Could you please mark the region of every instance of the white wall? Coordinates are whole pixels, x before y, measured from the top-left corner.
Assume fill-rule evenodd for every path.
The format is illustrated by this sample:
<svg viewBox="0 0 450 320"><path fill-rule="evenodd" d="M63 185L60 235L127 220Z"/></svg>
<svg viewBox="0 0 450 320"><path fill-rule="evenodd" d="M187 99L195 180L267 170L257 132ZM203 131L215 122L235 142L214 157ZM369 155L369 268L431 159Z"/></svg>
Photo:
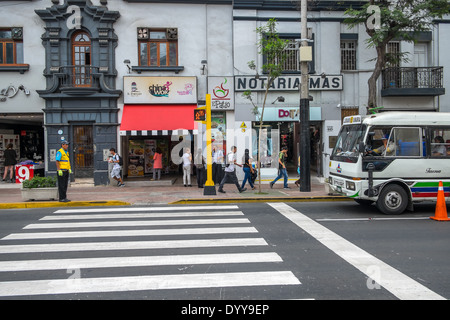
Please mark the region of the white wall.
<svg viewBox="0 0 450 320"><path fill-rule="evenodd" d="M22 85L31 92L27 97L23 91L19 91L15 97L9 98L4 102L0 102L0 113L41 113L45 105L44 100L40 98L36 91L45 89L45 79L43 76L43 71L45 67L45 51L42 45L41 35L45 32L44 28L45 24L33 11L37 8L42 8L49 3L43 2L36 3L32 2L2 1L0 4L0 27L23 27L23 33L24 57L24 63L30 65L30 69L22 74L18 72L0 72L0 90L5 89L11 85L17 88Z"/></svg>

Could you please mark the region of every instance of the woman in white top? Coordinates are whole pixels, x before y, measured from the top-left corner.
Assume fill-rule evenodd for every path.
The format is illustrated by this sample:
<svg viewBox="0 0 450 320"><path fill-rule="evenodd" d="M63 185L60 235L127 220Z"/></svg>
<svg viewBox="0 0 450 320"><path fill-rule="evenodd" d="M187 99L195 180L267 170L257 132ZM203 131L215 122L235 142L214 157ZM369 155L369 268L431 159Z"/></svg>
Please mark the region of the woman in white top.
<svg viewBox="0 0 450 320"><path fill-rule="evenodd" d="M192 156L189 148L185 148L185 152L182 157L183 165L183 182L185 187L189 186L190 188L191 186L191 179L190 175L192 159Z"/></svg>

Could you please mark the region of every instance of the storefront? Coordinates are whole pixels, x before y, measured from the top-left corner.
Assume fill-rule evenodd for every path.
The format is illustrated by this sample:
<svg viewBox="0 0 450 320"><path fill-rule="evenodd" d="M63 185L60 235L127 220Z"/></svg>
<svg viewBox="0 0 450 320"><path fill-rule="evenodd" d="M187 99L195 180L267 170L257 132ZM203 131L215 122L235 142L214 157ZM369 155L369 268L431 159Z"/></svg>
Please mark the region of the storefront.
<svg viewBox="0 0 450 320"><path fill-rule="evenodd" d="M300 128L299 88L301 84L301 75L292 74L279 76L269 88L267 98L265 95L267 76L249 76L245 75L235 76L235 92L237 97L249 89L252 94L252 101L259 107L255 110L254 106L241 98L236 107L236 123L250 123L252 143L250 145L253 158L257 159L258 151L259 127L263 101L265 100L263 123L261 153L262 176L270 179L276 176L278 168L277 158L279 152L283 146L288 146L288 172L293 175L297 175L298 159L302 147L301 143ZM333 119L339 116L341 93L343 89L343 76L339 74L323 74L317 75L309 74L310 116L309 128L310 132L310 156L309 163L312 174L323 176L327 167L327 158L332 148L332 144L341 122ZM244 143L242 147L248 147Z"/></svg>
<svg viewBox="0 0 450 320"><path fill-rule="evenodd" d="M229 129L227 125L232 122L231 120L227 122L227 118L232 119L234 115L235 104L234 93L234 78L225 76L216 76L214 77L208 77L208 92L211 96L211 107L212 113L211 126L212 146L216 148L217 151L221 151L225 156L227 153L227 131L232 128L234 131L234 124Z"/></svg>
<svg viewBox="0 0 450 320"><path fill-rule="evenodd" d="M282 147L288 147L288 155L287 159L288 165L288 172L295 174L298 163L298 159L301 147L300 142L299 108L293 107L271 107L266 108L264 112L264 120L262 128L261 163L262 168L277 168L277 156ZM317 170L320 175L321 172L321 158L320 151L322 120L321 107L310 107L310 114L311 162L311 170ZM252 150L253 158L256 159L258 152L258 145L260 121L252 121L253 132L252 141Z"/></svg>
<svg viewBox="0 0 450 320"><path fill-rule="evenodd" d="M119 133L120 137L121 152L124 159L124 174L127 178L140 177L153 172L153 156L157 148L161 149L163 157L163 165L162 174L178 174L180 165L183 148L188 147L193 152L196 140L199 132L198 125L194 120L194 111L197 107L197 77L168 77L124 76L124 103Z"/></svg>
<svg viewBox="0 0 450 320"><path fill-rule="evenodd" d="M34 173L43 176L44 161L44 152L45 148L44 143L43 114L4 114L0 116L0 177L3 178L4 170L4 152L11 143L17 155L17 163L30 164L35 164L36 172Z"/></svg>

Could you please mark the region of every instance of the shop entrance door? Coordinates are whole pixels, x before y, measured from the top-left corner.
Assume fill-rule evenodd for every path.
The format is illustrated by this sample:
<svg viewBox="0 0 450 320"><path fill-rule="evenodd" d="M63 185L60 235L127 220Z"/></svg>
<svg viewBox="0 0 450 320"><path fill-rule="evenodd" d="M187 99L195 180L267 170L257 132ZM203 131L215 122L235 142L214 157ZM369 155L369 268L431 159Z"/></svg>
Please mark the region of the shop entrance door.
<svg viewBox="0 0 450 320"><path fill-rule="evenodd" d="M73 143L74 165L74 174L75 178L93 178L94 164L94 157L93 134L93 125L77 125L73 127L73 135L74 139Z"/></svg>

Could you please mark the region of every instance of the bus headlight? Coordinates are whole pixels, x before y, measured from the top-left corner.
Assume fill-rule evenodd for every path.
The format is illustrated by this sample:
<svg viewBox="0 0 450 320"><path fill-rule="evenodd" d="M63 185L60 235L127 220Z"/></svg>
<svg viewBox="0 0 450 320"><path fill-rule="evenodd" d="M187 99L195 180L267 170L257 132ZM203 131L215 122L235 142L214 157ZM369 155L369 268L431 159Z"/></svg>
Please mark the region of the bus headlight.
<svg viewBox="0 0 450 320"><path fill-rule="evenodd" d="M356 190L355 183L351 181L346 181L346 189L355 191Z"/></svg>

